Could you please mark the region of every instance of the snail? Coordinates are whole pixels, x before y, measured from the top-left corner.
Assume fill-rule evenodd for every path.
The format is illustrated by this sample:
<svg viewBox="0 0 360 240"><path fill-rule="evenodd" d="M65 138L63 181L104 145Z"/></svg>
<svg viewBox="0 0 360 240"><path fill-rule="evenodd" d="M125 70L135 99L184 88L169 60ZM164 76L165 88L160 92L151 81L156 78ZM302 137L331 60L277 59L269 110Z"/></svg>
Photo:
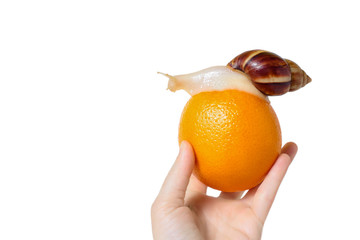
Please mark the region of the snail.
<svg viewBox="0 0 360 240"><path fill-rule="evenodd" d="M204 91L220 91L230 89L236 89L254 94L268 101L267 96L273 96L282 95L290 91L295 91L309 83L311 79L297 64L290 60L284 59L272 52L261 50L251 50L238 55L225 66L217 66L204 69L200 71L188 74L172 76L168 74L160 73L169 78L168 89L172 91L176 91L182 89L188 92L191 96Z"/></svg>
<svg viewBox="0 0 360 240"><path fill-rule="evenodd" d="M284 94L290 91L295 91L304 86L311 81L311 78L294 62L290 60L284 59L272 52L261 50L250 50L252 51L247 51L237 56L227 64L228 66L236 70L239 70L249 75L255 87L265 94L271 96Z"/></svg>

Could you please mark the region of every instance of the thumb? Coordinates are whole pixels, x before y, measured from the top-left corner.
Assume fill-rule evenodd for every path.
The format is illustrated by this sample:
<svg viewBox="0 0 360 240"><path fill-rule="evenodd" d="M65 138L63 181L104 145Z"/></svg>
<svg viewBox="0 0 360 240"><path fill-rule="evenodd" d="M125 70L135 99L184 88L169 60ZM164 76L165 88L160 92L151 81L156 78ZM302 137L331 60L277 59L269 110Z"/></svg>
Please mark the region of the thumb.
<svg viewBox="0 0 360 240"><path fill-rule="evenodd" d="M195 158L193 150L191 145L187 141L183 141L180 146L179 154L175 162L169 172L163 184L158 197L161 201L165 201L170 204L174 207L179 207L184 205L184 200L186 191L192 171L194 167L195 162Z"/></svg>

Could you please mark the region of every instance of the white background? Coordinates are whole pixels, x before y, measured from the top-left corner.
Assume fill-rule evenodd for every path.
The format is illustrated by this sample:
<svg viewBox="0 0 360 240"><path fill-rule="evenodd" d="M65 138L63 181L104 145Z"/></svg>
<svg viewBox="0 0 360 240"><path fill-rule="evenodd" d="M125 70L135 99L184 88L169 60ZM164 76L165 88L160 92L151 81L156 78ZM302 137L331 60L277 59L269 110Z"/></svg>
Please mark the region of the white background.
<svg viewBox="0 0 360 240"><path fill-rule="evenodd" d="M150 207L178 152L177 129L182 109L189 97L185 92L172 93L166 90L167 80L156 71L174 74L186 73L217 65L224 65L239 53L256 48L267 49L296 62L312 77L313 82L299 91L270 99L278 115L282 128L284 142L295 141L300 149L282 185L264 228L263 239L360 239L359 226L360 203L359 188L359 102L359 29L360 17L356 1L163 1L0 1L0 239L151 239Z"/></svg>

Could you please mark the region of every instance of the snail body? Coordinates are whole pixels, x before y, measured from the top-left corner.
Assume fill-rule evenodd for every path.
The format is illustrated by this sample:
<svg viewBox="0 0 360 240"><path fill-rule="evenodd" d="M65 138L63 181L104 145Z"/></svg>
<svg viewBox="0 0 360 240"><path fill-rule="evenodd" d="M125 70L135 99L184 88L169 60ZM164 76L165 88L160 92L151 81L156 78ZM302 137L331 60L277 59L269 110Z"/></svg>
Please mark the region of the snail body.
<svg viewBox="0 0 360 240"><path fill-rule="evenodd" d="M234 89L250 93L268 101L267 96L273 96L282 95L290 91L295 91L305 86L311 79L297 64L290 60L284 59L272 52L261 50L251 50L238 55L225 66L210 67L194 73L173 76L168 74L161 73L169 78L168 89L172 91L176 91L182 89L186 91L192 96L201 92L208 91L218 91Z"/></svg>
<svg viewBox="0 0 360 240"><path fill-rule="evenodd" d="M272 96L285 94L290 91L295 91L304 86L312 80L297 64L290 60L284 59L272 52L261 50L250 50L252 51L247 51L237 56L226 65L236 70L246 73L249 76L256 88L266 95Z"/></svg>
<svg viewBox="0 0 360 240"><path fill-rule="evenodd" d="M257 96L267 101L268 101L268 98L254 86L251 80L248 75L244 73L239 71L235 71L228 67L224 66L215 66L198 71L193 73L178 75L173 76L169 74L159 73L169 78L168 85L168 89L173 92L181 89L184 90L192 96L193 96L201 92L212 91L220 91L233 89L236 90L244 91Z"/></svg>

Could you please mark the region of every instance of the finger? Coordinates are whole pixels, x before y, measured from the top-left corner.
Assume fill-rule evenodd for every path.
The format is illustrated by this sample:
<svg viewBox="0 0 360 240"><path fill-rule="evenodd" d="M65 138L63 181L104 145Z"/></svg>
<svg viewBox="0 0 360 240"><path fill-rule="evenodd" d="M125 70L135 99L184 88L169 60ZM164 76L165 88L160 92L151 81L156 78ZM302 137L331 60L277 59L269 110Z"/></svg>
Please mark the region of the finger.
<svg viewBox="0 0 360 240"><path fill-rule="evenodd" d="M259 188L262 183L261 183L254 187L255 188L249 189L249 190L243 198L244 202L246 202L250 204L252 204L252 202L254 199L254 197ZM296 144L295 146L295 152L291 152L293 151L291 149L294 143L288 142L290 143L285 144L283 148L282 149L281 153L285 153L287 154L293 159L296 153L297 149Z"/></svg>
<svg viewBox="0 0 360 240"><path fill-rule="evenodd" d="M165 180L159 193L158 198L168 203L172 204L173 208L174 207L184 206L184 199L186 190L194 165L195 157L191 146L187 141L183 141L180 146L179 154L175 162L169 172Z"/></svg>
<svg viewBox="0 0 360 240"><path fill-rule="evenodd" d="M253 204L252 206L253 210L262 222L264 222L269 212L277 192L290 164L295 156L297 151L297 146L293 143L287 143L283 148L282 152L262 183L259 185L257 190L253 196Z"/></svg>
<svg viewBox="0 0 360 240"><path fill-rule="evenodd" d="M219 196L219 198L230 199L240 199L242 196L244 192L245 191L240 191L238 192L221 192Z"/></svg>
<svg viewBox="0 0 360 240"><path fill-rule="evenodd" d="M200 181L196 176L192 174L190 178L190 179L187 190L190 191L199 193L204 194L206 194L207 190L207 186Z"/></svg>
<svg viewBox="0 0 360 240"><path fill-rule="evenodd" d="M252 202L257 191L260 185L260 184L256 186L248 190L248 191L244 197L242 199L243 202L249 204L247 205L252 205Z"/></svg>
<svg viewBox="0 0 360 240"><path fill-rule="evenodd" d="M282 149L281 153L285 153L286 154L292 159L294 159L294 158L296 154L298 149L296 144L292 142L289 142L285 144Z"/></svg>

